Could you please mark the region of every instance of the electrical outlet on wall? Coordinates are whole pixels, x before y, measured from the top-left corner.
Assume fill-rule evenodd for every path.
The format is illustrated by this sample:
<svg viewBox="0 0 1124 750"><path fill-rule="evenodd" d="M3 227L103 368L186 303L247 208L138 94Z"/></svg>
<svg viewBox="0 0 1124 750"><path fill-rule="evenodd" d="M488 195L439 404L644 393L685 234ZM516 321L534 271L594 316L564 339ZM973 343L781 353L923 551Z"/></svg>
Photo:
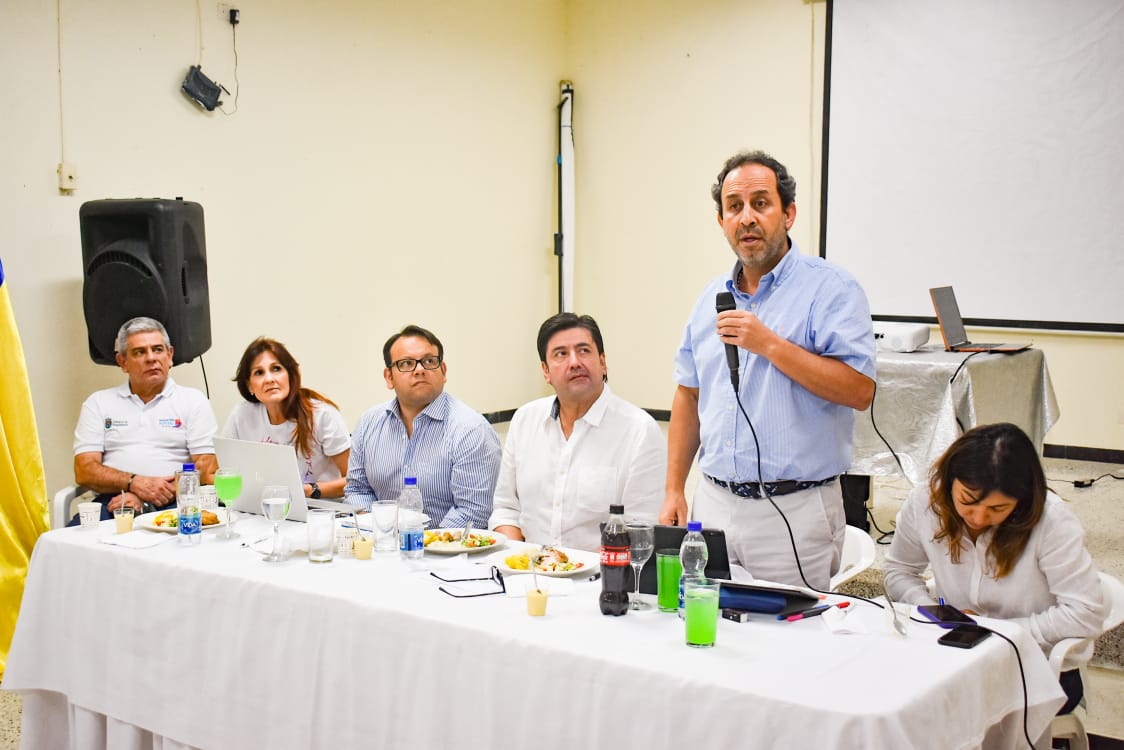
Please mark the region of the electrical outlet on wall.
<svg viewBox="0 0 1124 750"><path fill-rule="evenodd" d="M73 191L76 189L77 175L76 168L72 163L62 162L58 164L56 171L58 176L58 187L60 191Z"/></svg>

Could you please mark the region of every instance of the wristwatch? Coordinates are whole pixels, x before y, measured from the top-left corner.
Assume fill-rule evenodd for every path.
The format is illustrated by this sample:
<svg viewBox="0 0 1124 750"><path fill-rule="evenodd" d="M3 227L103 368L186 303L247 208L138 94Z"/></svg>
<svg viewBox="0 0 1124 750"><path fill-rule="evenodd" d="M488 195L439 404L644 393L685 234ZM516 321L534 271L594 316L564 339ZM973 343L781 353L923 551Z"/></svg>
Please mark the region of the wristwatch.
<svg viewBox="0 0 1124 750"><path fill-rule="evenodd" d="M310 482L311 489L310 498L315 499L320 499L322 495L320 488L316 482Z"/></svg>

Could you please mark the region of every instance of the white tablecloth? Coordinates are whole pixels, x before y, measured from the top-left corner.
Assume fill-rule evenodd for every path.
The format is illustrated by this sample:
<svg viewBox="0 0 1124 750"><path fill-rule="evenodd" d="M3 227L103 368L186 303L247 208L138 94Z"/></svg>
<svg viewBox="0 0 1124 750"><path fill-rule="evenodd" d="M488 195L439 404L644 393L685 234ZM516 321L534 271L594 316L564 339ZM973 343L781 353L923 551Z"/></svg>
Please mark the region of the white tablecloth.
<svg viewBox="0 0 1124 750"><path fill-rule="evenodd" d="M980 424L1007 421L1022 427L1041 452L1045 435L1058 419L1059 410L1042 349L1033 348L1013 355L946 352L940 348L930 347L913 353L879 352L877 356L877 388L873 409L856 412L852 472L877 476L900 474L893 457L874 429L871 413L878 428L899 457L912 483L925 483L929 467L963 431Z"/></svg>
<svg viewBox="0 0 1124 750"><path fill-rule="evenodd" d="M600 584L580 580L568 596L551 599L547 618L528 618L522 598L453 599L438 591L438 581L392 557L312 565L303 557L267 565L251 550L206 534L202 547L180 547L175 541L140 551L96 543L113 529L108 521L97 530L63 529L44 534L35 549L3 685L24 695L23 747L298 748L627 748L688 747L958 748L979 746L991 726L990 747L1023 747L1021 717L1023 700L1014 653L996 636L969 651L938 646L936 628L912 623L906 640L891 633L886 613L860 601L851 606L872 632L865 635L830 635L823 618L783 624L762 615L743 625L720 619L715 649L688 649L679 618L658 611L601 617L596 602ZM1038 738L1063 699L1036 645L1015 625L990 622L1020 645L1030 691L1030 733ZM255 517L240 524L244 538L260 536L265 521ZM303 525L287 524L289 534L303 534Z"/></svg>

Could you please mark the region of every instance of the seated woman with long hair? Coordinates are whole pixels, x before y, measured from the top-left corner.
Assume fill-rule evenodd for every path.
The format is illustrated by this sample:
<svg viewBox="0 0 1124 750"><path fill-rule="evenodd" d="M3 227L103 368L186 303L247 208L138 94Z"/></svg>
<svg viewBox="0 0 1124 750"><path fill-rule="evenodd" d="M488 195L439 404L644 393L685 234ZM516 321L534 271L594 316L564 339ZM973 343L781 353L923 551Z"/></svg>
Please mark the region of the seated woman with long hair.
<svg viewBox="0 0 1124 750"><path fill-rule="evenodd" d="M885 562L885 588L896 601L922 605L942 596L946 603L968 613L1010 620L1023 626L1045 652L1064 637L1098 637L1106 612L1098 575L1084 541L1083 526L1061 498L1048 490L1036 449L1024 432L1014 424L1000 423L973 428L953 443L931 469L929 486L917 488L900 510L893 541ZM1070 712L1084 693L1077 667L1090 656L1091 647L1064 662L1061 683L1069 700L1059 713ZM936 595L930 593L922 576L926 568L931 566Z"/></svg>
<svg viewBox="0 0 1124 750"><path fill-rule="evenodd" d="M293 445L296 450L306 497L338 498L344 495L350 447L350 436L344 419L333 402L315 391L302 387L299 364L281 342L260 336L246 348L233 379L245 401L235 406L224 425L222 437L251 441Z"/></svg>

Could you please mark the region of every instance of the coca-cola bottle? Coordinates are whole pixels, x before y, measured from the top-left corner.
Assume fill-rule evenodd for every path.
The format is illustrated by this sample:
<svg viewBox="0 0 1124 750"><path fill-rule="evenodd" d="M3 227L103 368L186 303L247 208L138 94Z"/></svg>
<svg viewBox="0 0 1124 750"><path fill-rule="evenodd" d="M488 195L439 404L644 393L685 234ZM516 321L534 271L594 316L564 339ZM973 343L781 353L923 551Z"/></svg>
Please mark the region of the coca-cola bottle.
<svg viewBox="0 0 1124 750"><path fill-rule="evenodd" d="M630 541L623 515L625 510L622 504L610 505L609 518L602 531L600 557L602 592L599 599L601 614L618 616L626 614L629 610L628 587L628 577L630 570Z"/></svg>

